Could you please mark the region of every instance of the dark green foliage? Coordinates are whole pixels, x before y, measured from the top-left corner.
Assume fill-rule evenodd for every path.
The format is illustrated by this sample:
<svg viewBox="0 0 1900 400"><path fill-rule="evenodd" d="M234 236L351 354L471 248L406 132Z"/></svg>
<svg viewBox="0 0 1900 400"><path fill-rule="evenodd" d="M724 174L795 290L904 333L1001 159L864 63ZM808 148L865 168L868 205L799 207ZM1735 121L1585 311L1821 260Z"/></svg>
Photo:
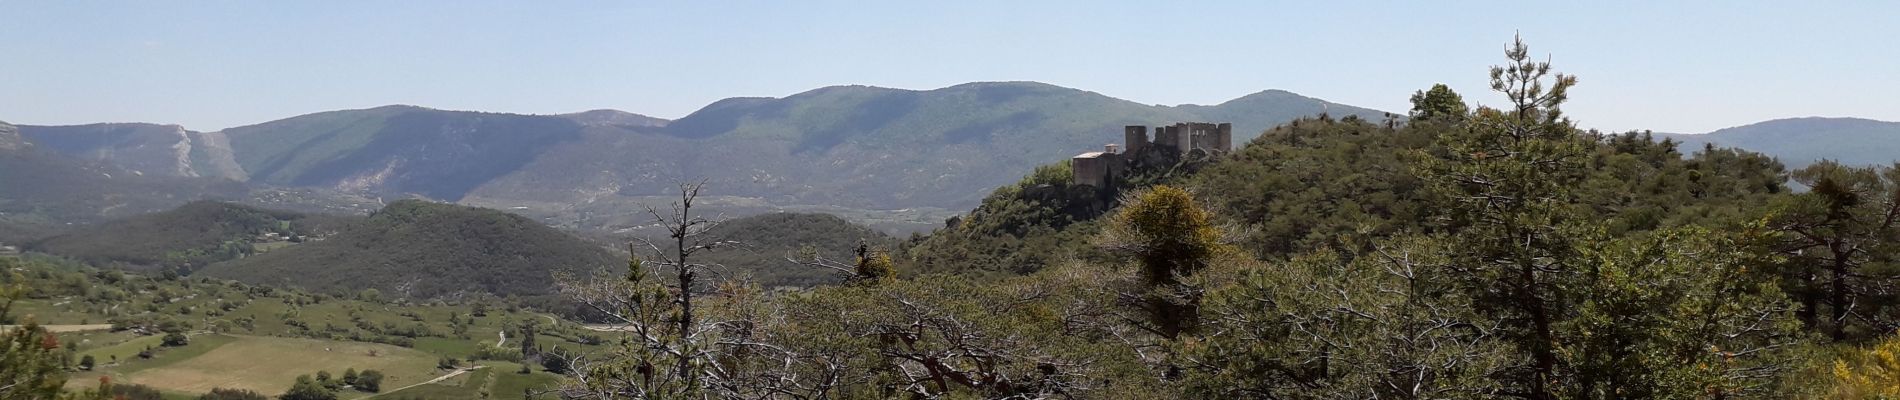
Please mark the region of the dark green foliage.
<svg viewBox="0 0 1900 400"><path fill-rule="evenodd" d="M369 287L397 298L431 298L459 292L480 292L501 295L534 296L553 292L552 271L587 271L617 263L611 251L519 216L492 210L414 200L396 201L359 223L349 225L324 240L306 243L206 268L204 274L256 283L283 284L321 291L354 293Z"/></svg>
<svg viewBox="0 0 1900 400"><path fill-rule="evenodd" d="M381 391L384 378L384 374L376 370L365 370L358 375L352 386L358 390L373 393Z"/></svg>
<svg viewBox="0 0 1900 400"><path fill-rule="evenodd" d="M707 253L701 259L723 265L738 277L748 278L764 287L807 287L839 283L839 279L829 271L796 264L786 259L797 257L799 252L808 250L824 256L837 257L851 254L860 243L884 248L895 245L896 240L880 232L829 214L801 213L772 213L727 220L715 227L713 235L743 244L745 248Z"/></svg>
<svg viewBox="0 0 1900 400"><path fill-rule="evenodd" d="M1444 128L1437 125L1412 125L1397 129L1361 120L1337 120L1322 118L1302 120L1270 130L1223 160L1194 175L1194 185L1202 190L1205 198L1225 220L1248 226L1238 245L1262 257L1283 258L1315 248L1341 247L1340 235L1355 234L1387 235L1416 227L1425 219L1428 195L1421 190L1422 184L1406 160L1410 153L1430 145Z"/></svg>
<svg viewBox="0 0 1900 400"><path fill-rule="evenodd" d="M180 347L189 344L189 338L185 334L178 332L172 332L166 334L162 339L162 345L169 347Z"/></svg>
<svg viewBox="0 0 1900 400"><path fill-rule="evenodd" d="M268 210L222 202L198 201L164 212L142 215L94 225L40 241L28 247L34 250L71 257L96 265L122 264L187 270L256 253L252 243L267 233L277 233L282 238L327 233L340 221L334 217L311 217L296 213Z"/></svg>
<svg viewBox="0 0 1900 400"><path fill-rule="evenodd" d="M198 397L198 400L267 400L268 397L260 393L254 391L242 389L215 388L207 393Z"/></svg>
<svg viewBox="0 0 1900 400"><path fill-rule="evenodd" d="M1404 231L1430 232L1442 227L1433 220L1432 207L1443 201L1441 194L1425 191L1414 158L1447 154L1435 141L1458 128L1453 125L1420 123L1392 126L1357 120L1310 119L1274 128L1225 159L1194 175L1194 183L1227 221L1248 227L1239 245L1261 257L1280 259L1315 248L1342 248L1341 236L1388 236ZM1722 224L1739 220L1774 196L1784 193L1781 164L1759 154L1724 148L1705 149L1687 157L1674 151L1675 143L1640 133L1608 135L1578 133L1580 141L1596 138L1587 155L1578 157L1585 175L1573 193L1579 212L1599 215L1613 233L1637 232L1693 224Z"/></svg>
<svg viewBox="0 0 1900 400"><path fill-rule="evenodd" d="M338 398L336 394L312 378L308 375L302 375L297 378L295 382L284 394L280 396L280 400L335 400Z"/></svg>
<svg viewBox="0 0 1900 400"><path fill-rule="evenodd" d="M1809 326L1825 331L1835 341L1874 338L1900 328L1900 294L1892 289L1894 281L1900 280L1900 260L1895 259L1900 250L1900 163L1882 168L1846 166L1829 160L1793 172L1793 179L1811 189L1807 192L1776 199L1770 219L1769 227L1782 233L1767 249L1786 258L1774 268L1786 290L1802 304L1801 319Z"/></svg>
<svg viewBox="0 0 1900 400"><path fill-rule="evenodd" d="M1016 184L998 188L967 215L953 218L930 235L907 243L904 273L913 275L935 273L981 274L996 275L1031 273L1053 265L1060 260L1074 258L1107 261L1110 257L1088 244L1088 238L1101 229L1093 220L1107 213L1120 194L1152 185L1183 180L1218 159L1198 159L1182 160L1156 147L1149 147L1150 151L1134 154L1124 173L1103 189L1073 184L1073 171L1068 162L1042 166Z"/></svg>
<svg viewBox="0 0 1900 400"><path fill-rule="evenodd" d="M0 386L0 398L44 399L50 398L59 393L65 379L65 372L62 367L62 355L57 337L30 320L20 326L0 331L0 382L7 382ZM26 289L18 272L5 268L9 281L0 283L0 321L9 318L13 305L26 294ZM10 267L11 260L0 258L0 267Z"/></svg>
<svg viewBox="0 0 1900 400"><path fill-rule="evenodd" d="M932 234L908 246L904 273L913 275L935 273L982 274L1019 274L1039 270L1060 259L1088 249L1085 243L1093 226L1074 227L1100 215L1105 207L1100 195L1091 187L1072 185L1072 169L1065 163L1039 167L1017 184L999 188L967 215L953 218Z"/></svg>
<svg viewBox="0 0 1900 400"><path fill-rule="evenodd" d="M565 374L569 372L571 355L567 352L557 347L545 353L540 355L540 365L545 371L556 374Z"/></svg>
<svg viewBox="0 0 1900 400"><path fill-rule="evenodd" d="M1409 114L1413 123L1456 123L1465 119L1469 112L1468 107L1461 96L1444 84L1436 84L1427 91L1416 92L1411 98L1412 108Z"/></svg>

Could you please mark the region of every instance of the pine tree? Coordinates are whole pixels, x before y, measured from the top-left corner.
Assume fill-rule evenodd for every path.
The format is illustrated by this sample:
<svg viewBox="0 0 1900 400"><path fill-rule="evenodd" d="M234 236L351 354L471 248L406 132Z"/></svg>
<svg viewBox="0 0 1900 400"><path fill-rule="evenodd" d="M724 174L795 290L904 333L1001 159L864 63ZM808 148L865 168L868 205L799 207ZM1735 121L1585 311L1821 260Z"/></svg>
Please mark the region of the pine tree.
<svg viewBox="0 0 1900 400"><path fill-rule="evenodd" d="M1442 229L1455 232L1453 263L1461 269L1455 271L1482 308L1505 325L1510 340L1529 355L1515 381L1530 399L1548 399L1554 396L1549 384L1558 379L1559 358L1554 331L1574 268L1570 228L1579 218L1571 207L1575 202L1573 188L1584 179L1591 143L1580 135L1559 109L1577 78L1562 74L1552 75L1549 62L1531 61L1528 47L1519 38L1505 52L1508 64L1490 69L1491 87L1509 100L1508 109L1479 108L1466 128L1440 135L1441 153L1429 154L1424 173L1434 190L1447 201Z"/></svg>
<svg viewBox="0 0 1900 400"><path fill-rule="evenodd" d="M1450 122L1457 122L1462 121L1467 117L1468 107L1460 95L1443 84L1436 84L1427 91L1416 92L1411 98L1412 108L1409 115L1413 121Z"/></svg>

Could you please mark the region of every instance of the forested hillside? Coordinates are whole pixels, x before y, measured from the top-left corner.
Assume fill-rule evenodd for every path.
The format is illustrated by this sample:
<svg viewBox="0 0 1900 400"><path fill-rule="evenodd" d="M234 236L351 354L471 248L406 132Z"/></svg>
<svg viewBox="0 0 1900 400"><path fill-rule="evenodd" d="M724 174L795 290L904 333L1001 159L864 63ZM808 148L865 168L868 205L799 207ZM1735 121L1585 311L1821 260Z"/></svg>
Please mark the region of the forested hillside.
<svg viewBox="0 0 1900 400"><path fill-rule="evenodd" d="M416 200L396 201L357 223L348 224L318 240L203 268L199 274L248 282L304 288L316 292L353 292L372 287L392 296L415 299L492 294L504 296L534 296L552 293L554 272L585 273L601 268L624 264L624 260L606 248L515 215L497 211Z"/></svg>
<svg viewBox="0 0 1900 400"><path fill-rule="evenodd" d="M710 233L739 244L738 247L708 253L707 260L724 266L729 275L723 279L752 281L765 288L795 287L804 288L842 283L847 277L834 271L797 264L796 260L808 259L813 256L849 261L861 245L871 249L889 251L897 241L883 233L833 215L805 213L770 213L724 221Z"/></svg>
<svg viewBox="0 0 1900 400"><path fill-rule="evenodd" d="M136 269L162 268L182 274L218 262L249 256L271 248L295 245L333 234L349 217L311 216L297 213L262 209L224 202L196 201L172 210L105 222L76 229L60 235L33 242L26 247L30 250L65 256L96 265Z"/></svg>
<svg viewBox="0 0 1900 400"><path fill-rule="evenodd" d="M473 189L497 177L513 172L556 144L580 139L581 124L564 118L554 117L445 111L405 106L389 106L372 109L319 113L222 131L229 138L239 164L259 183L292 186L312 186L392 194L413 193L448 201L458 200Z"/></svg>
<svg viewBox="0 0 1900 400"><path fill-rule="evenodd" d="M664 223L681 241L647 255L621 275L568 286L564 292L632 332L683 332L678 335L643 335L579 366L561 393L582 398L715 392L718 397L1231 398L1858 398L1891 391L1878 364L1892 352L1896 305L1885 288L1897 278L1885 261L1900 241L1900 169L1819 164L1790 173L1769 156L1726 148L1681 154L1676 143L1642 134L1580 130L1561 112L1576 78L1554 72L1519 42L1490 76L1508 108L1473 107L1444 85L1418 92L1408 122L1322 117L1283 124L1218 160L1143 167L1108 190L1070 185L1070 170L1059 163L994 192L970 215L905 245L898 279L880 271L877 257L855 259L858 276L843 285L772 297L744 287L694 288L700 267L685 258L721 241L694 226L691 188ZM785 376L827 376L818 385ZM1788 191L1789 177L1813 191Z"/></svg>

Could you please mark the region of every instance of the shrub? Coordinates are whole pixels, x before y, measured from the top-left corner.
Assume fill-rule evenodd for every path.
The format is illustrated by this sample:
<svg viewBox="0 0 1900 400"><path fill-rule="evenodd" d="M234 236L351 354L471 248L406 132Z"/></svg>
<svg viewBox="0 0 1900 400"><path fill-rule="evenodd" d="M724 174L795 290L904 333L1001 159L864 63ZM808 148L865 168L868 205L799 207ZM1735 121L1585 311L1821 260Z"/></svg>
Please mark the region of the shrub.
<svg viewBox="0 0 1900 400"><path fill-rule="evenodd" d="M372 393L380 391L380 387L384 377L380 371L374 370L365 370L358 375L354 387L359 390Z"/></svg>
<svg viewBox="0 0 1900 400"><path fill-rule="evenodd" d="M198 397L198 400L268 400L268 397L260 393L254 391L239 389L214 388L207 393Z"/></svg>
<svg viewBox="0 0 1900 400"><path fill-rule="evenodd" d="M178 347L187 345L189 342L189 337L183 333L177 332L172 332L165 335L161 344L168 347Z"/></svg>

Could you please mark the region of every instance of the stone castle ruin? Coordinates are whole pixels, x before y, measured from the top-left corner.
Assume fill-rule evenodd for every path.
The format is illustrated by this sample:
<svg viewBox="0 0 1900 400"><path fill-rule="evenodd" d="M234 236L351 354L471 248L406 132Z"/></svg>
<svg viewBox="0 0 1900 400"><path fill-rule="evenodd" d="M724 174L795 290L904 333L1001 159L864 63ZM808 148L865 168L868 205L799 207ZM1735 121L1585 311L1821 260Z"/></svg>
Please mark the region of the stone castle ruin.
<svg viewBox="0 0 1900 400"><path fill-rule="evenodd" d="M1116 144L1108 144L1103 151L1083 153L1072 157L1073 184L1105 188L1122 175L1133 161L1150 153L1160 152L1176 160L1181 160L1227 153L1231 148L1232 123L1216 123L1184 122L1168 126L1154 127L1152 142L1149 127L1141 125L1126 126L1123 132L1127 151L1121 151Z"/></svg>

